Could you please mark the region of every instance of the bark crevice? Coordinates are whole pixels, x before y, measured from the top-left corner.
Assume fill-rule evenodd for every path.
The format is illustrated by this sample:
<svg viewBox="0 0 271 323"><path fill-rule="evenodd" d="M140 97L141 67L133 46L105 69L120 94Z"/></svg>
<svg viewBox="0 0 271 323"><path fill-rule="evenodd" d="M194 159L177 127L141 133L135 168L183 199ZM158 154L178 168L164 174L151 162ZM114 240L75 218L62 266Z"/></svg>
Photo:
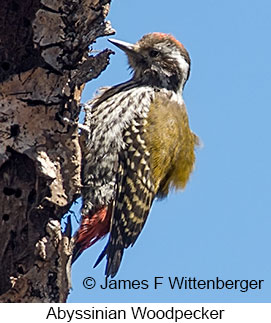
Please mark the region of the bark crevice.
<svg viewBox="0 0 271 323"><path fill-rule="evenodd" d="M109 58L113 51L107 49L94 56L89 50L89 45L99 37L115 33L109 22L105 21L109 8L110 0L62 0L58 1L50 0L2 0L0 9L0 193L0 302L65 302L70 288L70 260L71 256L70 233L70 221L65 232L61 232L60 220L80 194L81 182L80 176L81 166L81 154L79 141L78 122L81 94L86 82L99 76L109 63Z"/></svg>

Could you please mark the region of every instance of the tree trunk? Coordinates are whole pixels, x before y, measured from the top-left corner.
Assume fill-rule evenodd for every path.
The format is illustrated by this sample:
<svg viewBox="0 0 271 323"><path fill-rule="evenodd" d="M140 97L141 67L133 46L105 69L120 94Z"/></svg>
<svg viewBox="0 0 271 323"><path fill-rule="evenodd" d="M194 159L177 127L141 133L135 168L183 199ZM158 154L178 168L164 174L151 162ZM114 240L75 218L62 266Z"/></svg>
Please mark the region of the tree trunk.
<svg viewBox="0 0 271 323"><path fill-rule="evenodd" d="M109 9L110 0L1 0L0 13L0 247L0 302L65 302L70 288L71 249L70 238L70 221L62 234L60 220L80 194L80 182L81 156L78 129L78 117L80 110L80 98L85 83L99 75L108 65L111 51L107 49L94 56L88 55L88 46L98 37L115 33L108 22L104 22Z"/></svg>

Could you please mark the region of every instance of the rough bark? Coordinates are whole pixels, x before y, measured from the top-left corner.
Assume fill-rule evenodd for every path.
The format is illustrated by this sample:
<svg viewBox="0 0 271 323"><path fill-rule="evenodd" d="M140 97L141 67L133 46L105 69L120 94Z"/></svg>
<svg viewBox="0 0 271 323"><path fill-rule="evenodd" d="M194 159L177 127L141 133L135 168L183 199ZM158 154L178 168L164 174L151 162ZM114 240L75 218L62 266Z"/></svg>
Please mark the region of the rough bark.
<svg viewBox="0 0 271 323"><path fill-rule="evenodd" d="M109 9L110 0L1 0L0 13L0 296L0 302L65 302L70 288L70 266L71 254L69 221L64 234L61 230L60 220L80 194L80 178L81 156L78 129L78 117L80 110L80 99L85 82L97 77L107 67L111 51L106 49L95 56L89 54L88 47L98 37L113 34L114 31L105 19Z"/></svg>

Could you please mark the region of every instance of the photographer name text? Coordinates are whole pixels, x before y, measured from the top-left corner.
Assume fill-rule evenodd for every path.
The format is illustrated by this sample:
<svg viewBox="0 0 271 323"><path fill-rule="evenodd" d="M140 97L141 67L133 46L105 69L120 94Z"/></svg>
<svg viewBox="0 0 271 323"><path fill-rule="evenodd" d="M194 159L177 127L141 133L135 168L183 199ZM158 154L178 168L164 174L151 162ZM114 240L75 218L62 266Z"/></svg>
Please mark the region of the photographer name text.
<svg viewBox="0 0 271 323"><path fill-rule="evenodd" d="M245 279L241 280L232 280L230 279L226 280L216 277L213 279L198 279L195 277L172 277L156 276L151 280L144 279L142 280L138 280L110 279L106 276L105 279L101 284L97 284L94 278L90 277L86 277L83 282L84 287L87 289L91 289L95 286L103 290L130 290L147 289L152 288L150 289L158 290L163 287L166 287L172 290L235 290L244 293L250 290L260 290L263 288L264 280L249 280Z"/></svg>

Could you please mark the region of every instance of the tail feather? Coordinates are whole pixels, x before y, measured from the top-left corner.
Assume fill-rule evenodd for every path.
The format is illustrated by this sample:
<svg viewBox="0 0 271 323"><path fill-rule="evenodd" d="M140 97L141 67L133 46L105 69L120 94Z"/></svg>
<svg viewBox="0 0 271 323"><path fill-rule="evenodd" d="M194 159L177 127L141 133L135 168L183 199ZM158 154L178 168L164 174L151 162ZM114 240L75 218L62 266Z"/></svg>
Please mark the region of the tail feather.
<svg viewBox="0 0 271 323"><path fill-rule="evenodd" d="M99 256L94 265L93 268L97 268L95 267L98 266L101 261L102 261L106 254L108 246L108 242L107 244Z"/></svg>
<svg viewBox="0 0 271 323"><path fill-rule="evenodd" d="M92 216L90 217L87 215L83 215L82 218L80 227L76 234L74 239L75 241L75 245L73 253L73 257L72 262L73 262L79 257L82 252L94 244L108 233L110 228L111 212L106 205L98 211Z"/></svg>
<svg viewBox="0 0 271 323"><path fill-rule="evenodd" d="M120 265L123 255L124 249L118 249L114 251L114 252L110 257L109 255L108 259L106 267L105 274L107 277L110 276L113 278L117 273L119 269Z"/></svg>
<svg viewBox="0 0 271 323"><path fill-rule="evenodd" d="M110 275L112 279L117 273L119 269L123 254L124 247L122 248L116 248L115 245L111 245L110 240L110 238L107 244L101 253L96 261L96 262L93 267L94 268L102 261L105 256L107 256L107 262L105 272L105 274L108 278Z"/></svg>

